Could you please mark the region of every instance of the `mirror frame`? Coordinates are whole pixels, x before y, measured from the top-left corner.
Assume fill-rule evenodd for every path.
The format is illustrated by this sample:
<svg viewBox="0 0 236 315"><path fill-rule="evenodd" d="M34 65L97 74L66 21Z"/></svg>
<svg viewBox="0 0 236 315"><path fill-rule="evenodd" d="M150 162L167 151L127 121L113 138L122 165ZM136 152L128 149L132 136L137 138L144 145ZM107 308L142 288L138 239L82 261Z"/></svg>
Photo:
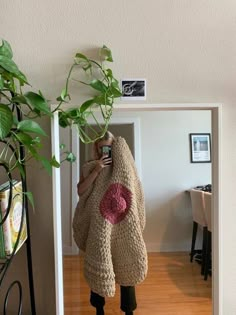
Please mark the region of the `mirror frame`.
<svg viewBox="0 0 236 315"><path fill-rule="evenodd" d="M212 175L213 197L213 204L214 210L212 219L213 225L213 236L212 240L213 256L212 268L213 272L212 279L213 315L222 315L222 261L222 235L221 218L222 214L221 197L221 132L222 110L222 104L202 103L164 103L162 104L116 104L114 107L114 111L134 111L174 111L183 110L210 110L212 119ZM64 315L63 273L62 240L61 207L60 168L53 168L52 185L53 183L53 216L54 240L55 281L56 311L56 315ZM59 137L59 131L58 112L56 111L53 115L51 127L52 147L52 155L54 155L58 161L60 160ZM51 109L54 110L57 105L51 105ZM65 110L69 108L68 103L65 108Z"/></svg>

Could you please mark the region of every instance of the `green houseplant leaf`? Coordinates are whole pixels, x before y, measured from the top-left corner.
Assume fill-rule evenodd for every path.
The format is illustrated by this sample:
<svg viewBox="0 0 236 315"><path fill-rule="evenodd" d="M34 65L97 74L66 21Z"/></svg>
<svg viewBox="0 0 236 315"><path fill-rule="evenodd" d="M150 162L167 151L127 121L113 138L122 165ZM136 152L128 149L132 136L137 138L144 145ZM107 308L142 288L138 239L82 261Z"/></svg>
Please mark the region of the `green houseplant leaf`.
<svg viewBox="0 0 236 315"><path fill-rule="evenodd" d="M41 95L34 92L28 92L24 94L25 100L26 98L27 103L35 109L39 110L39 111L44 113L50 116L52 116L52 114L49 107L47 102Z"/></svg>
<svg viewBox="0 0 236 315"><path fill-rule="evenodd" d="M82 113L86 111L93 103L94 105L94 99L90 99L92 100L88 100L83 103L80 107L80 112Z"/></svg>
<svg viewBox="0 0 236 315"><path fill-rule="evenodd" d="M24 74L20 71L14 61L3 55L0 55L0 66L7 71L14 75L22 82L27 83L27 79Z"/></svg>
<svg viewBox="0 0 236 315"><path fill-rule="evenodd" d="M12 59L13 55L13 53L10 45L7 41L3 40L2 41L2 45L0 47L0 55L2 55L10 59Z"/></svg>
<svg viewBox="0 0 236 315"><path fill-rule="evenodd" d="M110 49L105 45L103 45L103 46L100 50L100 56L104 58L106 60L110 62L113 62L112 54Z"/></svg>
<svg viewBox="0 0 236 315"><path fill-rule="evenodd" d="M68 152L67 157L66 155L66 160L70 162L75 162L76 158L74 154L72 152Z"/></svg>
<svg viewBox="0 0 236 315"><path fill-rule="evenodd" d="M27 191L28 192L24 192L24 193L28 199L34 211L34 208L35 210L33 195L31 192Z"/></svg>
<svg viewBox="0 0 236 315"><path fill-rule="evenodd" d="M106 92L107 88L107 87L102 81L95 79L90 82L90 86L97 90L101 92Z"/></svg>
<svg viewBox="0 0 236 315"><path fill-rule="evenodd" d="M0 74L0 90L4 88L4 81L2 76Z"/></svg>
<svg viewBox="0 0 236 315"><path fill-rule="evenodd" d="M53 156L50 161L51 166L53 166L57 168L59 168L60 167L60 163L56 160L55 156Z"/></svg>
<svg viewBox="0 0 236 315"><path fill-rule="evenodd" d="M45 136L46 136L46 134L42 128L40 127L38 123L32 120L23 120L18 123L17 128L18 130L26 132L39 134Z"/></svg>
<svg viewBox="0 0 236 315"><path fill-rule="evenodd" d="M13 122L13 115L11 111L8 106L4 104L0 104L0 138L1 140L5 138L9 133L11 129Z"/></svg>

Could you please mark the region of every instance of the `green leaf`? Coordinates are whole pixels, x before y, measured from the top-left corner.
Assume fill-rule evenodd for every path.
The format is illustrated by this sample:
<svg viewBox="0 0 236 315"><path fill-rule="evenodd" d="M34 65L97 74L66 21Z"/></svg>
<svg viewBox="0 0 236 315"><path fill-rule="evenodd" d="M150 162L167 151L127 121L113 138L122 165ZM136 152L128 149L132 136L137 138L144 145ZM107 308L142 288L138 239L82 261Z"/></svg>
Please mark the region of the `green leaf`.
<svg viewBox="0 0 236 315"><path fill-rule="evenodd" d="M32 120L23 120L17 124L17 129L24 132L27 132L39 134L45 136L47 135L37 122L36 122Z"/></svg>
<svg viewBox="0 0 236 315"><path fill-rule="evenodd" d="M104 70L107 77L113 79L113 74L111 69L106 69Z"/></svg>
<svg viewBox="0 0 236 315"><path fill-rule="evenodd" d="M82 62L81 61L82 59L83 63L85 61L89 63L90 61L86 56L80 53L76 53L75 57L75 61L80 61L78 63Z"/></svg>
<svg viewBox="0 0 236 315"><path fill-rule="evenodd" d="M60 144L59 149L60 147L60 151L61 150L65 149L66 145L64 144Z"/></svg>
<svg viewBox="0 0 236 315"><path fill-rule="evenodd" d="M95 79L91 81L89 85L95 89L101 92L105 92L107 91L107 87L102 81Z"/></svg>
<svg viewBox="0 0 236 315"><path fill-rule="evenodd" d="M107 46L103 45L103 46L100 50L100 56L104 58L106 61L113 62L112 53L111 51Z"/></svg>
<svg viewBox="0 0 236 315"><path fill-rule="evenodd" d="M66 158L66 160L72 163L73 162L75 162L76 158L74 154L71 152L69 153L68 154Z"/></svg>
<svg viewBox="0 0 236 315"><path fill-rule="evenodd" d="M27 191L28 192L24 192L24 193L27 197L29 201L33 208L33 211L35 209L33 195L31 192Z"/></svg>
<svg viewBox="0 0 236 315"><path fill-rule="evenodd" d="M28 147L32 144L32 142L33 138L29 135L23 132L19 132L15 134L16 139L21 143Z"/></svg>
<svg viewBox="0 0 236 315"><path fill-rule="evenodd" d="M0 90L4 88L4 80L2 76L0 74Z"/></svg>
<svg viewBox="0 0 236 315"><path fill-rule="evenodd" d="M25 75L20 71L18 71L20 72L15 75L18 80L20 81L22 87L24 84L24 83L28 84L29 86L29 84Z"/></svg>
<svg viewBox="0 0 236 315"><path fill-rule="evenodd" d="M29 135L23 132L19 132L15 134L14 135L14 136L17 140L18 141L24 145L26 150L28 150L31 155L37 160L39 160L40 157L36 149L38 147L37 143L35 146L34 143L34 139Z"/></svg>
<svg viewBox="0 0 236 315"><path fill-rule="evenodd" d="M89 62L89 64L86 64L82 67L85 72L93 67L92 66Z"/></svg>
<svg viewBox="0 0 236 315"><path fill-rule="evenodd" d="M14 114L13 116L13 123L16 127L18 123L18 120L16 116Z"/></svg>
<svg viewBox="0 0 236 315"><path fill-rule="evenodd" d="M40 159L44 167L50 176L51 174L52 176L52 167L50 163L50 161L49 161L45 158L41 156Z"/></svg>
<svg viewBox="0 0 236 315"><path fill-rule="evenodd" d="M84 55L80 53L77 53L75 56L74 61L75 59L75 63L81 66L82 66L83 70L86 71L89 69L93 68L92 67L91 61Z"/></svg>
<svg viewBox="0 0 236 315"><path fill-rule="evenodd" d="M11 111L8 106L4 104L0 104L0 139L4 139L9 133L13 124L13 115Z"/></svg>
<svg viewBox="0 0 236 315"><path fill-rule="evenodd" d="M28 92L24 94L24 96L26 99L28 104L34 108L41 111L42 112L50 116L53 116L48 105L47 101L40 95L36 93L32 92Z"/></svg>
<svg viewBox="0 0 236 315"><path fill-rule="evenodd" d="M116 80L113 76L111 85L116 88L120 91L120 84L118 80Z"/></svg>
<svg viewBox="0 0 236 315"><path fill-rule="evenodd" d="M100 95L94 98L94 102L97 104L102 105L112 105L113 101L113 99L107 95L105 94L101 94L103 95Z"/></svg>
<svg viewBox="0 0 236 315"><path fill-rule="evenodd" d="M56 160L55 156L53 156L50 161L51 166L58 168L60 167L60 163Z"/></svg>
<svg viewBox="0 0 236 315"><path fill-rule="evenodd" d="M22 95L16 95L18 96L12 97L12 101L13 103L22 104L28 104L28 100Z"/></svg>
<svg viewBox="0 0 236 315"><path fill-rule="evenodd" d="M122 96L122 94L120 90L118 89L120 88L117 88L112 85L111 86L110 90L114 98L115 97L116 98Z"/></svg>
<svg viewBox="0 0 236 315"><path fill-rule="evenodd" d="M80 117L80 110L79 108L75 108L67 111L68 118L75 119L79 117Z"/></svg>
<svg viewBox="0 0 236 315"><path fill-rule="evenodd" d="M16 169L17 167L18 169L19 170L21 175L24 180L25 178L25 171L21 163L18 161L16 165Z"/></svg>
<svg viewBox="0 0 236 315"><path fill-rule="evenodd" d="M70 126L70 122L68 118L66 113L62 112L59 112L59 125L63 128L67 128L65 127Z"/></svg>
<svg viewBox="0 0 236 315"><path fill-rule="evenodd" d="M32 141L33 144L37 144L37 147L41 142L41 141L40 137L35 137Z"/></svg>
<svg viewBox="0 0 236 315"><path fill-rule="evenodd" d="M80 107L80 113L82 113L88 109L93 103L94 105L94 99L92 99L85 101Z"/></svg>
<svg viewBox="0 0 236 315"><path fill-rule="evenodd" d="M18 95L12 98L12 102L18 104L25 104L30 106L32 110L32 113L34 113L38 116L41 116L41 111L39 109L35 108L32 109L32 103L29 99L22 95Z"/></svg>
<svg viewBox="0 0 236 315"><path fill-rule="evenodd" d="M65 99L67 96L67 92L66 88L64 88L61 93L59 98L61 99L59 100L65 101Z"/></svg>
<svg viewBox="0 0 236 315"><path fill-rule="evenodd" d="M24 74L19 70L17 66L14 62L14 61L5 56L1 55L0 56L0 66L15 76L21 81L27 83L27 80Z"/></svg>
<svg viewBox="0 0 236 315"><path fill-rule="evenodd" d="M0 47L0 55L6 56L7 57L11 59L12 59L13 55L13 53L10 45L7 41L3 40L2 41L2 45Z"/></svg>

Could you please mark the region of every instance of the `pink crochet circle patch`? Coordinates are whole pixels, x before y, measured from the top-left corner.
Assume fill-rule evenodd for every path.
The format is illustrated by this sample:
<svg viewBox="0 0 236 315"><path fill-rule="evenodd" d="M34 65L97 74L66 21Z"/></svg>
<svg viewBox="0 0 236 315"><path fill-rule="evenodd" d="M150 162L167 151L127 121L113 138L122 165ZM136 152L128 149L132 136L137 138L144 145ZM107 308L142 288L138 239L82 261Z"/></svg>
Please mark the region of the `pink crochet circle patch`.
<svg viewBox="0 0 236 315"><path fill-rule="evenodd" d="M104 195L100 203L100 211L101 215L111 223L116 224L120 222L124 219L130 208L131 202L131 193L126 187L119 183L114 183L116 184L111 184Z"/></svg>

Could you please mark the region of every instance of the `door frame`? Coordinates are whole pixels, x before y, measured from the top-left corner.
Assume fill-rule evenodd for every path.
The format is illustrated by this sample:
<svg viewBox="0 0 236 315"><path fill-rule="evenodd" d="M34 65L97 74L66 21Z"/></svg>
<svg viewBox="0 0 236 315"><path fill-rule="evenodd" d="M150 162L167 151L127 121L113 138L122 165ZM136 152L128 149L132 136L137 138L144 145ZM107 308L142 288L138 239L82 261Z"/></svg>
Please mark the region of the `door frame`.
<svg viewBox="0 0 236 315"><path fill-rule="evenodd" d="M212 290L213 302L213 315L222 315L222 300L223 296L222 291L222 230L221 221L222 223L221 177L222 168L221 165L221 140L222 104L201 103L171 104L119 104L114 106L114 111L168 111L191 110L210 110L212 119L212 176L213 198L213 204L214 210L212 219L213 225L212 241L213 255L212 263L213 277L213 286ZM56 307L56 315L64 315L63 279L62 243L61 226L61 209L60 174L60 168L53 168L53 212L54 234L55 275ZM53 116L51 128L52 136L52 152L58 161L60 160L59 139L59 133L58 112L56 111ZM56 108L56 105L52 105L52 110ZM69 108L67 103L65 109Z"/></svg>

